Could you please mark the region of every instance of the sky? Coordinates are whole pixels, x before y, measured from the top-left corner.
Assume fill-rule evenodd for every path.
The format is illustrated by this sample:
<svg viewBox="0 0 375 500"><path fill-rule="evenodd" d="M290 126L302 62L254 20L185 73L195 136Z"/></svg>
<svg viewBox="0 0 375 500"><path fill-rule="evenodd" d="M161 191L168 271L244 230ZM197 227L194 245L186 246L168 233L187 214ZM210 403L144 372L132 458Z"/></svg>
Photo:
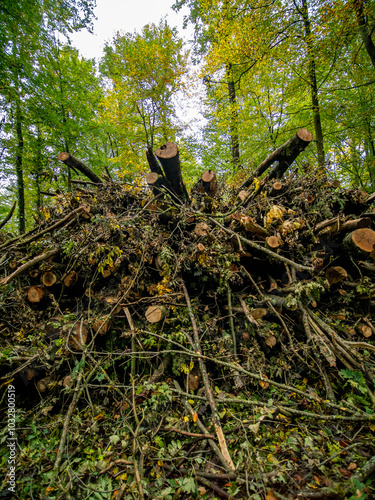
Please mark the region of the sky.
<svg viewBox="0 0 375 500"><path fill-rule="evenodd" d="M94 23L94 35L90 34L85 30L71 35L72 43L75 47L79 49L81 55L86 58L93 58L98 59L102 58L103 48L106 41L111 41L116 31L132 32L141 30L144 25L152 22L158 24L161 18L166 17L169 25L178 28L180 37L186 40L192 37L192 30L191 25L188 30L182 30L183 16L188 10L182 10L177 13L172 10L172 6L176 0L97 0L97 6L94 12L97 19Z"/></svg>

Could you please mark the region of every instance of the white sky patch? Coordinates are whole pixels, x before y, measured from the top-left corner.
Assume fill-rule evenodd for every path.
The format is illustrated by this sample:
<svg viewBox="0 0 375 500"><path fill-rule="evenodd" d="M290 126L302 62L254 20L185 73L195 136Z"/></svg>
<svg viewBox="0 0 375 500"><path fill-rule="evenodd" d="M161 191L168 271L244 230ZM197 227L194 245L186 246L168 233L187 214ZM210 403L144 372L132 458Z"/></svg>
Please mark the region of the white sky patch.
<svg viewBox="0 0 375 500"><path fill-rule="evenodd" d="M102 57L104 45L107 41L111 42L113 37L118 31L129 32L140 32L144 25L151 23L159 24L160 19L166 17L168 24L172 27L177 27L179 32L179 36L186 41L193 39L193 27L190 25L185 31L182 27L183 23L183 18L187 13L187 9L182 9L177 13L171 9L175 0L97 0L97 6L94 11L94 13L98 20L94 21L94 34L90 34L85 30L71 34L72 44L79 49L81 55L86 58L94 58L98 61Z"/></svg>

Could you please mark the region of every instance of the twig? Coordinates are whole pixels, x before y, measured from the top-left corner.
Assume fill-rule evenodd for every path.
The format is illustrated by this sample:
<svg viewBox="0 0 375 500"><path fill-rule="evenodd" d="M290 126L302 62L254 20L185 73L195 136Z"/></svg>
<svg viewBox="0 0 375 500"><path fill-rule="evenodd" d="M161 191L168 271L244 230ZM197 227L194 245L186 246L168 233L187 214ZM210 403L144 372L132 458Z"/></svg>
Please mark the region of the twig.
<svg viewBox="0 0 375 500"><path fill-rule="evenodd" d="M198 359L200 369L202 376L206 394L211 408L213 422L218 438L221 451L224 458L227 463L226 467L232 470L236 470L229 453L222 428L220 422L218 412L211 389L205 364L201 356ZM202 354L198 330L187 289L183 281L182 282L182 286L184 293L193 330L195 345L195 351L198 355Z"/></svg>
<svg viewBox="0 0 375 500"><path fill-rule="evenodd" d="M208 442L210 446L219 459L221 463L222 463L226 470L231 470L228 465L227 461L224 457L220 449L217 445L214 440L208 438ZM182 400L182 402L185 407L189 412L192 416L195 415L195 412L189 403L187 399ZM206 428L198 417L196 423L201 430L205 434L210 434ZM181 389L177 381L174 380L175 389L182 393ZM189 398L189 394L187 397Z"/></svg>
<svg viewBox="0 0 375 500"><path fill-rule="evenodd" d="M69 406L64 422L63 429L57 454L53 470L55 476L57 476L59 472L60 467L62 460L64 449L67 438L69 427L70 420L76 405L83 391L84 386L81 387L84 372L85 364L86 353L84 351L81 361L81 368L78 375L76 385L74 392L73 398ZM94 367L87 378L87 382L97 369Z"/></svg>
<svg viewBox="0 0 375 500"><path fill-rule="evenodd" d="M161 429L161 430L165 431L178 433L184 435L191 437L194 437L204 439L216 439L216 436L215 436L211 434L202 434L194 433L182 430L177 428L172 428L166 427ZM191 396L187 394L188 397Z"/></svg>

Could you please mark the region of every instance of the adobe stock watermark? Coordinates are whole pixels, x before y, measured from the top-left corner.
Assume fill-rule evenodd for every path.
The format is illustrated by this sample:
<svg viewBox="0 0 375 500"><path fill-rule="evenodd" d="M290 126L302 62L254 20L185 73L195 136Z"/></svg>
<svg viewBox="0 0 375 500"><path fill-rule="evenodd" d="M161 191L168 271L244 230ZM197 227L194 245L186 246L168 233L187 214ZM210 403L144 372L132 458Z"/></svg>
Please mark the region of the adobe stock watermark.
<svg viewBox="0 0 375 500"><path fill-rule="evenodd" d="M16 443L17 439L16 434L15 418L16 414L15 401L15 387L12 385L8 385L8 410L7 414L8 420L8 433L7 446L9 450L9 455L7 471L7 477L6 481L8 486L8 491L15 493L16 481Z"/></svg>

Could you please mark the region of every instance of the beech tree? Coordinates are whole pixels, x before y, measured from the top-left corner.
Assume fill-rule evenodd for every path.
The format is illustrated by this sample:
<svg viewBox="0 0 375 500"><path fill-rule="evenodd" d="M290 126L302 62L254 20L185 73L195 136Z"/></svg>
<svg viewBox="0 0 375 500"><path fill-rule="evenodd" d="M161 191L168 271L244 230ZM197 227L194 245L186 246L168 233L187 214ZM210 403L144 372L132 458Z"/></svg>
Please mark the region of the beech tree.
<svg viewBox="0 0 375 500"><path fill-rule="evenodd" d="M374 8L372 2L352 1L302 0L272 2L243 0L228 2L201 0L177 0L174 8L188 6L191 12L187 21L195 22L195 56L201 63L201 76L206 83L209 123L206 128L212 135L216 126L218 136L227 130L227 151L230 146L233 114L223 112L226 107L229 111L228 88L225 72L230 63L231 85L235 89L239 147L244 168L250 168L267 152L263 149L284 142L291 130L296 130L301 126L314 130L315 156L313 147L306 152L304 163L318 166L323 175L333 170L347 180L353 179L364 187L372 183L374 150L372 100L374 79L371 57L372 38L374 29ZM356 167L355 174L352 167L354 158Z"/></svg>
<svg viewBox="0 0 375 500"><path fill-rule="evenodd" d="M182 40L178 38L176 29L171 29L165 21L161 21L158 26L151 24L145 26L140 33L117 33L111 44L107 42L100 68L109 85L104 104L102 119L110 127L111 135L118 144L121 151L117 159L124 170L134 162L139 166L144 160L144 152L145 146L152 148L159 142L163 143L175 139L174 115L174 98L183 85L182 78L186 70L187 53L183 51Z"/></svg>
<svg viewBox="0 0 375 500"><path fill-rule="evenodd" d="M63 3L57 0L47 0L35 3L31 0L4 0L0 6L0 92L3 97L1 102L3 106L2 111L3 115L7 117L8 124L1 138L3 150L3 157L9 167L13 167L16 178L16 185L18 204L18 224L20 233L25 232L25 174L24 170L25 154L25 120L27 103L34 92L33 79L38 69L37 56L42 51L47 51L54 32L58 31L67 35L72 31L86 27L90 28L90 21L95 0L68 0Z"/></svg>

